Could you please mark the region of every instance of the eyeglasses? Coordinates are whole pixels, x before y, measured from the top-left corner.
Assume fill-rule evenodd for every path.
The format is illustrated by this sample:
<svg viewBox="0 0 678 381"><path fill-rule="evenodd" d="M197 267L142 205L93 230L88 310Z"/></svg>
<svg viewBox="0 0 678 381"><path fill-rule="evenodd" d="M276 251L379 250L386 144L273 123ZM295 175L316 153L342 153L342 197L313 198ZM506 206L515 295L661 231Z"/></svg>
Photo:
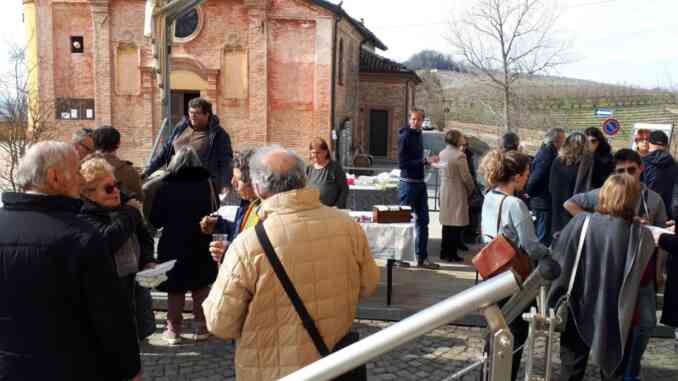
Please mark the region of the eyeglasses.
<svg viewBox="0 0 678 381"><path fill-rule="evenodd" d="M618 174L622 174L627 173L630 175L635 175L638 170L638 167L634 166L629 166L631 167L621 167L615 168L615 173Z"/></svg>
<svg viewBox="0 0 678 381"><path fill-rule="evenodd" d="M117 183L109 184L107 185L103 188L106 194L113 194L115 191L120 189L120 182L115 182Z"/></svg>

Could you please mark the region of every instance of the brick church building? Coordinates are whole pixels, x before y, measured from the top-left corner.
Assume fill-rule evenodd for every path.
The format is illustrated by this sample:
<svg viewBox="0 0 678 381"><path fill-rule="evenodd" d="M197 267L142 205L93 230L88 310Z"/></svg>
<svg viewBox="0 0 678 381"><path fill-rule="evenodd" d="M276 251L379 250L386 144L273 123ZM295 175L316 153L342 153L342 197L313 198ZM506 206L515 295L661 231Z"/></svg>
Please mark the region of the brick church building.
<svg viewBox="0 0 678 381"><path fill-rule="evenodd" d="M395 158L397 130L406 123L407 110L413 107L415 88L421 81L414 72L377 54L375 49L386 50L384 43L360 22L352 18L339 6L323 0L208 0L177 20L171 54L172 121L177 122L186 111L187 101L198 96L208 99L236 147L274 143L292 148L305 155L310 138L320 136L331 142L333 136L350 137L350 156L358 152L380 157ZM31 79L42 104L55 107L49 122L65 140L77 128L111 125L122 131L121 155L142 166L160 129L161 121L160 91L156 83L150 39L144 36L144 18L145 0L23 0L24 16L28 39L28 61L36 65Z"/></svg>

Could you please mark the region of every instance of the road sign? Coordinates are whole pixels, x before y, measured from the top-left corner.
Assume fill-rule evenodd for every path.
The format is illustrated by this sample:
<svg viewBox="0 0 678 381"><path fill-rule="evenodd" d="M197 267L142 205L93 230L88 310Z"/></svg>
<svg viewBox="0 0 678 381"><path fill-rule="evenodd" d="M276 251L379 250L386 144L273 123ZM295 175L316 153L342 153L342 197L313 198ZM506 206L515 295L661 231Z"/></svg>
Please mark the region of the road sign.
<svg viewBox="0 0 678 381"><path fill-rule="evenodd" d="M608 118L614 115L614 110L603 108L598 108L600 109L596 109L595 115L598 117L604 117Z"/></svg>
<svg viewBox="0 0 678 381"><path fill-rule="evenodd" d="M601 127L603 131L604 132L608 135L613 136L617 134L621 128L621 124L616 119L610 118L608 119L607 119L603 122Z"/></svg>

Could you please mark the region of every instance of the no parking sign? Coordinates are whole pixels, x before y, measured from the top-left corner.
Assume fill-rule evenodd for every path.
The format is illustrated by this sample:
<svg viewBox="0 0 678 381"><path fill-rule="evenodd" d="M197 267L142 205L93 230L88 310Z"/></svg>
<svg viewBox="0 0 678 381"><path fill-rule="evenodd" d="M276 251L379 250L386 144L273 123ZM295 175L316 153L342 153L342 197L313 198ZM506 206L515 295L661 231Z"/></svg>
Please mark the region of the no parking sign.
<svg viewBox="0 0 678 381"><path fill-rule="evenodd" d="M611 119L607 119L603 122L601 127L603 131L604 132L608 135L613 136L617 134L620 130L621 128L621 124L616 119L610 118Z"/></svg>

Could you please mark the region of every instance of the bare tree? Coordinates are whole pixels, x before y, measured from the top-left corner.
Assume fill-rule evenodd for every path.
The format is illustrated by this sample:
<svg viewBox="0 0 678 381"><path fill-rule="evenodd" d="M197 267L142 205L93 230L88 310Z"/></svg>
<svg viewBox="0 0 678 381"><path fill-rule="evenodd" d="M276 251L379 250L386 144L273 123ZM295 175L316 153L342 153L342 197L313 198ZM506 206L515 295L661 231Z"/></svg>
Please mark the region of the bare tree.
<svg viewBox="0 0 678 381"><path fill-rule="evenodd" d="M548 0L476 0L473 6L451 21L450 33L448 40L475 73L486 78L490 84L501 91L503 98L503 122L506 129L511 131L511 107L512 87L519 79L535 74L548 72L558 66L568 62L568 43L557 38L555 30L557 15L555 4Z"/></svg>
<svg viewBox="0 0 678 381"><path fill-rule="evenodd" d="M0 74L0 154L2 158L0 166L0 189L18 191L15 180L16 172L19 161L31 145L41 140L48 139L54 134L47 123L54 110L53 102L41 102L37 93L37 88L30 81L32 71L38 68L29 66L26 56L26 49L18 46L11 46L8 54L9 68L7 72Z"/></svg>

